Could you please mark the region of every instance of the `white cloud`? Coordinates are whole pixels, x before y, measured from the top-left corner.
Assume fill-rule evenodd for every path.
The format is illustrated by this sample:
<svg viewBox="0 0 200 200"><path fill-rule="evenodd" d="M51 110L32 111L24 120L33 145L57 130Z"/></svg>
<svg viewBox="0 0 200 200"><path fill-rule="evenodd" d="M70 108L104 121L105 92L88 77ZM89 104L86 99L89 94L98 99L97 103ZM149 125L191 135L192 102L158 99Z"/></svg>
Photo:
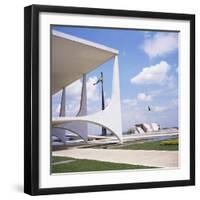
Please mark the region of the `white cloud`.
<svg viewBox="0 0 200 200"><path fill-rule="evenodd" d="M168 108L164 106L155 106L154 108L153 106L153 111L158 112L163 112L167 110Z"/></svg>
<svg viewBox="0 0 200 200"><path fill-rule="evenodd" d="M165 61L162 61L158 64L143 68L143 70L129 81L131 81L131 83L140 84L163 84L169 78L167 74L170 69L170 65Z"/></svg>
<svg viewBox="0 0 200 200"><path fill-rule="evenodd" d="M173 127L178 125L178 114L176 102L176 98L171 102L170 100L169 102L164 104L165 105L159 105L155 106L151 105L150 104L151 112L148 111L147 106L142 105L138 102L137 106L133 106L133 107L126 105L122 104L122 124L123 130L127 130L134 127L135 124L140 123L149 123L156 122L162 126L160 127Z"/></svg>
<svg viewBox="0 0 200 200"><path fill-rule="evenodd" d="M67 87L66 88L66 94L68 98L75 100L80 100L81 94L82 85L82 81L80 79L76 81L71 84ZM89 77L86 84L87 86L87 99L90 101L95 101L99 100L99 97L97 87L99 86L95 85L92 85L97 81L97 77L95 76L91 77Z"/></svg>
<svg viewBox="0 0 200 200"><path fill-rule="evenodd" d="M53 104L52 109L52 113L53 117L58 117L60 112L60 104Z"/></svg>
<svg viewBox="0 0 200 200"><path fill-rule="evenodd" d="M136 99L132 99L126 98L127 99L123 99L122 102L124 105L129 106L135 106L137 104L137 100Z"/></svg>
<svg viewBox="0 0 200 200"><path fill-rule="evenodd" d="M174 98L176 99L172 99L171 101L172 109L174 107L178 107L178 98Z"/></svg>
<svg viewBox="0 0 200 200"><path fill-rule="evenodd" d="M176 110L178 107L178 98L174 98L170 100L169 100L167 104L160 106L161 105L157 106L152 106L151 108L153 112L163 112L171 110Z"/></svg>
<svg viewBox="0 0 200 200"><path fill-rule="evenodd" d="M80 79L76 81L71 84L67 87L66 88L66 95L69 96L74 99L75 98L79 97L81 93L82 83L82 82Z"/></svg>
<svg viewBox="0 0 200 200"><path fill-rule="evenodd" d="M178 82L177 84L177 79L173 76L169 76L167 81L167 85L168 89L173 90L171 89L176 89Z"/></svg>
<svg viewBox="0 0 200 200"><path fill-rule="evenodd" d="M81 79L74 82L67 87L66 88L66 115L68 116L72 116L76 115L79 110L80 106L81 95L82 85L82 81ZM92 85L97 81L97 77L95 76L88 78L86 83L87 89L88 111L89 109L90 111L90 107L94 107L92 103L93 102L98 101L100 97L99 96L98 86L96 85ZM60 104L62 91L59 92L53 96L53 106L52 108L53 116L58 116L60 111Z"/></svg>
<svg viewBox="0 0 200 200"><path fill-rule="evenodd" d="M152 96L150 95L148 95L144 93L140 93L137 95L137 99L143 101L151 101L152 100Z"/></svg>
<svg viewBox="0 0 200 200"><path fill-rule="evenodd" d="M149 39L151 36L151 32L147 31L144 31L144 37L145 39Z"/></svg>
<svg viewBox="0 0 200 200"><path fill-rule="evenodd" d="M56 112L55 110L56 114L58 114L60 113L61 104L58 104L56 108Z"/></svg>
<svg viewBox="0 0 200 200"><path fill-rule="evenodd" d="M145 37L144 43L142 47L146 54L151 58L159 56L162 56L171 52L178 48L178 40L177 33L157 33L153 35L155 36L149 37Z"/></svg>
<svg viewBox="0 0 200 200"><path fill-rule="evenodd" d="M87 81L87 97L89 101L98 101L100 97L99 98L98 86L96 85L92 85L97 82L98 78L95 76L92 77L89 77Z"/></svg>
<svg viewBox="0 0 200 200"><path fill-rule="evenodd" d="M105 102L105 106L108 106L111 100L111 98L109 97L107 98L106 98Z"/></svg>

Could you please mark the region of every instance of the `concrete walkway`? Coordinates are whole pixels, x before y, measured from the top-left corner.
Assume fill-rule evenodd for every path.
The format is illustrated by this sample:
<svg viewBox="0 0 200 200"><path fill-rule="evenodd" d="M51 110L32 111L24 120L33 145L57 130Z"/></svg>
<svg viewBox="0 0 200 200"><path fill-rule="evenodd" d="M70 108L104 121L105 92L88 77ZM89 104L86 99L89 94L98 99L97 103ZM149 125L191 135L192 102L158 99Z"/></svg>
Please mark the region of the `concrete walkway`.
<svg viewBox="0 0 200 200"><path fill-rule="evenodd" d="M94 160L111 162L116 163L122 163L138 165L150 166L159 167L178 167L178 152L176 151L159 151L131 150L126 150L98 149L93 149L90 148L86 149L76 149L57 151L53 152L53 156L63 156L75 158L80 159L87 159Z"/></svg>
<svg viewBox="0 0 200 200"><path fill-rule="evenodd" d="M61 161L52 163L53 165L64 164L74 162L76 160L67 160L65 161Z"/></svg>

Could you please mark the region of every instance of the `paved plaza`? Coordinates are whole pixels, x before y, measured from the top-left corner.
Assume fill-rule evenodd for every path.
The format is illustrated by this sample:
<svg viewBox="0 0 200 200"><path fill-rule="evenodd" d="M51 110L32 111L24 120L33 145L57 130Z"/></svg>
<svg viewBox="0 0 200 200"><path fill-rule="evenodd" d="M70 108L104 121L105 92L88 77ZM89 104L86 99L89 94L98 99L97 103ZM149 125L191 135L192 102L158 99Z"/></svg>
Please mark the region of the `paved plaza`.
<svg viewBox="0 0 200 200"><path fill-rule="evenodd" d="M123 163L127 164L140 165L156 167L166 167L164 168L173 167L178 167L178 151L166 151L134 150L103 149L90 149L92 148L84 149L80 149L76 148L78 149L70 149L66 150L56 151L53 152L53 156L61 156L74 158L81 159L87 159L94 160L111 162L116 163Z"/></svg>

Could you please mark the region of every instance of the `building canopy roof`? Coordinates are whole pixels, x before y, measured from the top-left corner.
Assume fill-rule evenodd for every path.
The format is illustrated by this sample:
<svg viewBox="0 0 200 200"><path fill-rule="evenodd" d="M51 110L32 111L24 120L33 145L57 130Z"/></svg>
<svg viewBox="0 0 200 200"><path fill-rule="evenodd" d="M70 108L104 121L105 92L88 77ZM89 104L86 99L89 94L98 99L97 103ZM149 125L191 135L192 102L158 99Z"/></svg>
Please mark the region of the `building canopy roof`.
<svg viewBox="0 0 200 200"><path fill-rule="evenodd" d="M64 87L81 78L83 74L87 73L93 70L110 59L118 53L118 51L109 47L86 40L70 35L60 32L53 30L52 33L52 49L51 53L52 63L52 94L54 94L60 90Z"/></svg>

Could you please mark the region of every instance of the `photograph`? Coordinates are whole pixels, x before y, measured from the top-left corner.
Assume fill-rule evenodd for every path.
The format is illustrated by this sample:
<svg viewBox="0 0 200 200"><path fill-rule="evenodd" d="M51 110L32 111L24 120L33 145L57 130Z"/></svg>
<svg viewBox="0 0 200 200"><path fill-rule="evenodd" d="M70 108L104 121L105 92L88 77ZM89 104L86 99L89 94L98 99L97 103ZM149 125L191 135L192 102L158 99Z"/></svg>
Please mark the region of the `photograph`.
<svg viewBox="0 0 200 200"><path fill-rule="evenodd" d="M24 55L25 61L25 95L24 104L26 122L24 129L24 177L25 193L34 195L120 190L195 185L195 79L195 15L187 14L123 10L40 5L32 5L25 8L25 51Z"/></svg>
<svg viewBox="0 0 200 200"><path fill-rule="evenodd" d="M55 25L50 27L51 91L51 151L50 168L51 174L75 173L120 170L166 170L179 168L179 131L179 31L114 28Z"/></svg>

